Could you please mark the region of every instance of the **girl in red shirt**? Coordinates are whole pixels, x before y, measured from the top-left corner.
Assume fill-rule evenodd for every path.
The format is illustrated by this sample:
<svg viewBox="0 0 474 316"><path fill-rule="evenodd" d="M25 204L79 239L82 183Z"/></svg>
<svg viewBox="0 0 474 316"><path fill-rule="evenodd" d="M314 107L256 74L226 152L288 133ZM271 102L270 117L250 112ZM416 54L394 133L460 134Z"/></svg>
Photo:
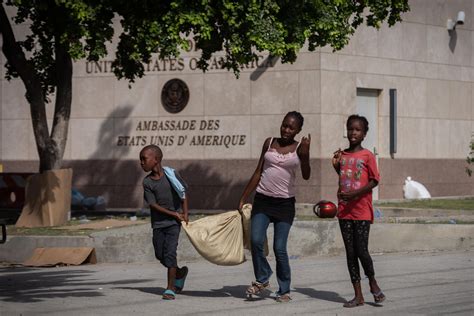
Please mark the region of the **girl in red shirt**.
<svg viewBox="0 0 474 316"><path fill-rule="evenodd" d="M365 149L361 145L368 131L368 122L365 117L357 115L350 115L346 124L349 147L343 151L339 150L334 153L332 163L339 176L338 205L338 219L345 247L348 267L355 294L353 299L345 303L343 307L356 307L364 304L360 281L359 265L358 260L360 260L366 275L369 279L370 289L376 303L380 303L385 300L385 296L376 282L372 259L368 251L368 244L370 225L373 221L372 190L379 182L379 174L374 156L369 150Z"/></svg>

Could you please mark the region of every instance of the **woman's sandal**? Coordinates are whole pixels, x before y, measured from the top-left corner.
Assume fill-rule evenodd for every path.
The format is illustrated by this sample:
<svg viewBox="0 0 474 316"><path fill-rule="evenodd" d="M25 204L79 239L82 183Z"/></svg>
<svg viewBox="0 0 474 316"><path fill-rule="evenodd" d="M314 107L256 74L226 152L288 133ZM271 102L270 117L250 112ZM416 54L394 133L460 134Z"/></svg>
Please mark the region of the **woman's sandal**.
<svg viewBox="0 0 474 316"><path fill-rule="evenodd" d="M167 289L163 292L162 299L167 300L174 300L176 296L176 293L173 291L169 289Z"/></svg>
<svg viewBox="0 0 474 316"><path fill-rule="evenodd" d="M276 301L277 302L283 303L287 303L291 301L292 299L288 293L285 294L277 296Z"/></svg>
<svg viewBox="0 0 474 316"><path fill-rule="evenodd" d="M188 268L185 266L184 266L179 270L182 271L182 277L178 279L175 279L174 285L175 287L175 292L179 294L183 289L188 272Z"/></svg>
<svg viewBox="0 0 474 316"><path fill-rule="evenodd" d="M386 297L382 291L383 290L379 290L377 293L371 292L374 298L375 303L383 303L381 302L385 301Z"/></svg>
<svg viewBox="0 0 474 316"><path fill-rule="evenodd" d="M343 307L350 308L351 308L364 305L364 301L359 301L355 298L343 304Z"/></svg>
<svg viewBox="0 0 474 316"><path fill-rule="evenodd" d="M252 298L253 296L258 294L269 286L269 282L268 281L264 283L256 282L252 282L251 286L247 288L246 293L246 294L248 298Z"/></svg>

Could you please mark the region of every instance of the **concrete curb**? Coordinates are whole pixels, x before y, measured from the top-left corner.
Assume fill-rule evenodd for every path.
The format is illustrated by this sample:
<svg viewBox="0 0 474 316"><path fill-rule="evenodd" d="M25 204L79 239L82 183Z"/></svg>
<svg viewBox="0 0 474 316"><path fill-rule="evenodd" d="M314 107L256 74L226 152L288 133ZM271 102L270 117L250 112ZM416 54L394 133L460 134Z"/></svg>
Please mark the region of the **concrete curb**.
<svg viewBox="0 0 474 316"><path fill-rule="evenodd" d="M10 236L6 243L0 246L0 262L15 263L20 263L29 258L35 248L40 247L95 247L98 262L119 263L144 262L155 261L153 248L151 242L151 229L149 224L134 226L93 233L88 236ZM432 224L398 224L376 223L371 227L370 238L370 252L375 253L393 253L400 252L423 251L465 250L474 248L474 225ZM295 221L290 234L288 247L289 255L293 257L317 255L339 255L344 253L344 248L337 220L325 221ZM179 261L187 261L204 260L192 246L184 232L181 233L178 251ZM269 231L269 241L273 241L273 230L271 225Z"/></svg>
<svg viewBox="0 0 474 316"><path fill-rule="evenodd" d="M417 208L395 207L384 206L382 203L378 205L374 205L374 210L378 209L384 217L430 217L445 216L474 215L474 211L470 210L455 210L437 209ZM301 203L296 205L296 214L305 216L314 215L313 208L314 204Z"/></svg>

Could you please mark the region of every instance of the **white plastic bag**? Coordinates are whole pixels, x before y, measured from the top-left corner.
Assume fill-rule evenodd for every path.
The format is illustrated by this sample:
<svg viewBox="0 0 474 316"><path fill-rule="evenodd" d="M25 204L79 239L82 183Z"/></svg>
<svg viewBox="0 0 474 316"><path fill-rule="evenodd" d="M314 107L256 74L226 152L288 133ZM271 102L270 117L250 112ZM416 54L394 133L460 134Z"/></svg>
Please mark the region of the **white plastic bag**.
<svg viewBox="0 0 474 316"><path fill-rule="evenodd" d="M411 179L411 177L407 177L403 188L404 196L405 199L414 199L431 198L430 194L424 185L418 182Z"/></svg>

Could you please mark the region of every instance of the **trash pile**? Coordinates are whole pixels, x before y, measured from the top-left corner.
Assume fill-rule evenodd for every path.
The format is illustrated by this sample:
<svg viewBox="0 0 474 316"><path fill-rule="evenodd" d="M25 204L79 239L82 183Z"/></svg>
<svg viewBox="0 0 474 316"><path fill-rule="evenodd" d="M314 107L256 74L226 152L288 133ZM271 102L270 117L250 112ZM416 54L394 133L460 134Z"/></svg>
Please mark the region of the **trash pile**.
<svg viewBox="0 0 474 316"><path fill-rule="evenodd" d="M408 176L405 181L404 188L403 186L404 198L407 199L416 199L431 198L430 194L424 185L418 182L413 180Z"/></svg>
<svg viewBox="0 0 474 316"><path fill-rule="evenodd" d="M76 189L73 188L71 194L71 210L106 210L106 202L105 198L101 196L95 197L90 197L85 196L80 192Z"/></svg>

